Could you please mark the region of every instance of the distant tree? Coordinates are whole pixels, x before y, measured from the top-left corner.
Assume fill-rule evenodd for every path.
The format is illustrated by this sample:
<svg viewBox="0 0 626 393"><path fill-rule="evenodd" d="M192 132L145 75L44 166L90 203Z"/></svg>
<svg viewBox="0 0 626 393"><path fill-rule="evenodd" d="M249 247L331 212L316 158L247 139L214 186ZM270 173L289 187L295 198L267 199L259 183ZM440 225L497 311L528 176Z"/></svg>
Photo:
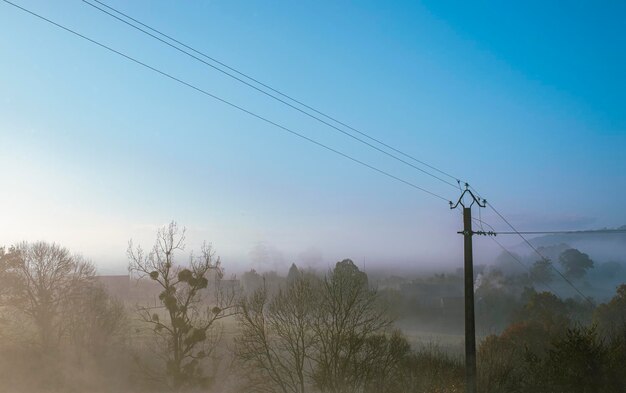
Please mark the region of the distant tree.
<svg viewBox="0 0 626 393"><path fill-rule="evenodd" d="M565 275L571 278L579 279L585 276L587 270L593 268L594 264L587 254L583 253L576 249L569 249L562 252L559 256L559 262L565 269Z"/></svg>
<svg viewBox="0 0 626 393"><path fill-rule="evenodd" d="M22 312L32 320L39 336L39 343L45 351L51 351L57 349L68 328L67 316L72 314L72 300L79 296L85 289L93 284L95 277L95 269L93 265L79 256L73 255L65 248L53 243L39 242L31 243L23 242L11 248L0 257L2 275L5 283L5 302L10 306Z"/></svg>
<svg viewBox="0 0 626 393"><path fill-rule="evenodd" d="M287 275L287 280L289 283L293 282L298 279L301 275L299 270L295 263L292 263Z"/></svg>
<svg viewBox="0 0 626 393"><path fill-rule="evenodd" d="M148 371L154 379L159 379L161 375L165 376L163 381L176 391L197 386L207 386L212 379L204 374L201 362L209 356L215 348L217 337L215 333L216 321L233 314L235 304L231 295L224 296L217 286L212 298L207 291L211 272L218 281L222 277L221 263L210 246L203 245L200 257L191 257L188 266L181 266L174 261L175 253L184 249L184 228L180 233L175 221L158 231L156 242L151 252L146 255L141 247L134 248L131 241L128 251L130 271L137 274L139 278L148 278L154 281L161 289L159 297L162 307L157 308L146 306L139 307L138 312L141 319L152 328L152 332L159 356L165 360L163 370L155 373Z"/></svg>
<svg viewBox="0 0 626 393"><path fill-rule="evenodd" d="M538 283L544 283L542 284L550 283L553 279L553 271L552 262L548 259L541 259L543 260L536 261L533 265L530 272L530 277L533 282Z"/></svg>

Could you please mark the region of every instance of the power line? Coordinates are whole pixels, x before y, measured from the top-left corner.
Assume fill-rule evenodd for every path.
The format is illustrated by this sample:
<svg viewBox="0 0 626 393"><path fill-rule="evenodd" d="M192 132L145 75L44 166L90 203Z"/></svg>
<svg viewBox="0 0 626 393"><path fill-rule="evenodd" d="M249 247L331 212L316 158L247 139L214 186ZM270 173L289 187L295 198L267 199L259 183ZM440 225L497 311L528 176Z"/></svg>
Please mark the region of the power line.
<svg viewBox="0 0 626 393"><path fill-rule="evenodd" d="M176 77L99 42L73 30L7 0L2 1L70 33L110 51L150 70L186 86L269 124L289 133L359 164L395 180L440 199L449 202L449 199L389 173L324 144L297 132L240 106L219 97L190 83ZM491 209L504 221L510 226L514 233L520 236L542 259L546 259L524 236L511 225L509 221L490 204ZM580 290L557 269L551 265L556 272L585 299L589 300ZM415 168L440 180L457 188L453 184L425 171L420 168ZM433 167L432 168L452 178L456 178ZM418 159L414 160L421 163ZM390 155L397 159L394 155ZM346 134L355 137L350 134Z"/></svg>
<svg viewBox="0 0 626 393"><path fill-rule="evenodd" d="M353 131L401 155L453 179L458 183L459 179L431 165L397 149L369 135L290 96L277 90L242 72L170 36L98 0L93 1L128 19L126 20L88 1L83 0L84 3L147 35L196 60L281 103L339 132L406 165L457 189L455 184L417 166L354 135L319 117L304 110L277 96L270 93L239 77L228 72L175 45L128 21L132 21L205 58L210 60L247 79L295 103Z"/></svg>
<svg viewBox="0 0 626 393"><path fill-rule="evenodd" d="M7 0L2 1L70 33L127 59L150 70L188 87L236 109L307 141L343 157L411 187L417 189L442 200L449 203L449 199L419 186L411 182L396 176L358 159L288 128L256 113L228 101L192 84L134 58L128 55L99 42L34 12L12 2Z"/></svg>
<svg viewBox="0 0 626 393"><path fill-rule="evenodd" d="M489 226L491 230L490 233L494 235L507 235L530 234L532 235L537 234L563 234L567 235L588 234L615 234L626 233L626 229L610 229L588 230L582 230L550 231L516 231L518 232L499 231L495 230L493 226L483 221L481 215L481 209L479 209L479 218L471 218L477 222L481 225L481 228L484 232L483 224Z"/></svg>
<svg viewBox="0 0 626 393"><path fill-rule="evenodd" d="M259 88L209 63L137 26L86 0L81 0L86 4L132 27L165 44L242 83L296 110L321 122L326 125L355 139L387 155L445 183L454 187L460 187L460 179L396 149L379 140L372 137L335 118L320 111L234 68L205 53L194 48L157 29L152 27L129 15L99 0L90 0L112 11L192 51L197 54L206 58L269 90L278 94L312 111L354 131L386 147L457 181L457 186L388 153L322 120ZM626 230L600 230L598 231L530 231L508 232L495 232L495 234L573 234L598 233L626 233ZM470 188L480 195L471 185Z"/></svg>
<svg viewBox="0 0 626 393"><path fill-rule="evenodd" d="M590 230L568 231L529 231L509 232L503 231L499 232L495 232L495 234L500 235L508 235L515 234L513 235L524 234L532 234L530 235L539 234L562 234L567 235L590 234L613 234L626 233L626 230L614 229L611 230L607 229L605 230Z"/></svg>

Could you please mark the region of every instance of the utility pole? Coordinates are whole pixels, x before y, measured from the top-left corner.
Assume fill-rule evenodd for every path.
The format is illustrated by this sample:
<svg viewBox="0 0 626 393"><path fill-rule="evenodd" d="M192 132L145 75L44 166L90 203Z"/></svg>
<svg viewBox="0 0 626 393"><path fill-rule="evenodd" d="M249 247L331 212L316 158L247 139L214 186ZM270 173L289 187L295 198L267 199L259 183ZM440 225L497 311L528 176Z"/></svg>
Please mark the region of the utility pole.
<svg viewBox="0 0 626 393"><path fill-rule="evenodd" d="M477 393L476 349L474 298L473 252L472 247L472 236L475 234L484 234L472 231L472 207L475 202L480 207L486 207L486 200L481 200L474 195L466 182L465 188L456 204L450 203L450 208L453 209L461 205L463 209L463 220L464 228L462 232L457 233L464 235L464 281L465 315L465 359L466 381L466 393ZM467 193L472 200L467 207L465 204L464 197Z"/></svg>

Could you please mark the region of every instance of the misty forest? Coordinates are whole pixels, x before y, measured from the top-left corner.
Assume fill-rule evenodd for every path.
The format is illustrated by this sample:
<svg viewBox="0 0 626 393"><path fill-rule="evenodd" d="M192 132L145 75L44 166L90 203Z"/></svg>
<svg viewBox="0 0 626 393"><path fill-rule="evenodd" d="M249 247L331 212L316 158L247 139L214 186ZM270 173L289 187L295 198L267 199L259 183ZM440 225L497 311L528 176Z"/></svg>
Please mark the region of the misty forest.
<svg viewBox="0 0 626 393"><path fill-rule="evenodd" d="M464 392L462 271L452 271L406 277L364 272L350 258L339 261L327 271L316 271L294 262L286 272L249 270L238 276L225 274L226 268L209 242L196 251L185 249L185 230L173 222L159 230L153 245L128 244L128 275L100 276L91 262L56 243L23 242L0 249L1 326L0 390L8 392L279 392ZM514 262L530 257L503 253L490 266L477 266L475 276L478 384L481 392L624 392L626 382L626 259L599 261L581 250L560 243L540 247L550 259L535 261L527 272ZM567 277L601 300L557 296L550 289L566 290L549 266L557 263Z"/></svg>

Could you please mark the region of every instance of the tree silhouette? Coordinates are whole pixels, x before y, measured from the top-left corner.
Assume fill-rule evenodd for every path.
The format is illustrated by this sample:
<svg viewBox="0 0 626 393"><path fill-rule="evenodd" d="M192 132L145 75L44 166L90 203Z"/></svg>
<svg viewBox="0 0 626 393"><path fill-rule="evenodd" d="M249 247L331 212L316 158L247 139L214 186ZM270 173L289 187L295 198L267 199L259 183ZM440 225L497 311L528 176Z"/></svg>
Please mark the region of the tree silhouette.
<svg viewBox="0 0 626 393"><path fill-rule="evenodd" d="M594 264L587 254L583 253L576 249L568 249L559 254L559 262L565 269L565 275L571 278L579 279L585 276L588 269L593 268Z"/></svg>
<svg viewBox="0 0 626 393"><path fill-rule="evenodd" d="M85 289L93 284L95 277L95 268L91 263L76 255L71 255L67 249L53 243L39 242L32 243L22 242L3 253L1 260L3 266L2 270L5 277L6 288L5 301L11 306L21 311L32 319L39 335L39 343L44 351L52 351L56 350L68 326L67 318L72 312L72 300L79 296Z"/></svg>
<svg viewBox="0 0 626 393"><path fill-rule="evenodd" d="M367 367L360 366L372 361L366 352L368 338L382 332L392 323L378 302L377 293L369 288L367 276L351 260L347 259L337 263L334 269L322 282L322 288L318 301L317 314L313 326L318 340L316 344L316 363L314 375L314 383L323 392L339 393L360 391L367 380Z"/></svg>
<svg viewBox="0 0 626 393"><path fill-rule="evenodd" d="M164 360L164 370L157 372L146 370L152 378L166 383L175 390L208 385L212 380L204 374L200 363L209 356L215 348L217 337L214 331L216 321L233 314L234 308L233 294L224 295L219 289L218 283L222 275L221 263L210 246L203 244L200 257L191 257L188 266L184 267L174 261L175 253L184 249L184 229L179 233L176 223L172 222L166 227L159 230L157 234L157 240L150 253L146 255L141 247L133 248L132 241L128 248L129 270L142 278L148 278L157 283L161 290L159 297L161 307L142 306L138 308L139 317L151 327L158 355ZM209 278L212 272L217 281L212 299L208 297Z"/></svg>
<svg viewBox="0 0 626 393"><path fill-rule="evenodd" d="M311 277L304 277L298 274L270 300L267 288L263 287L250 296L242 299L240 307L241 312L238 317L241 332L236 339L236 354L246 370L247 391L295 393L302 393L306 391L308 377L310 373L313 345L316 340L312 326L315 303L315 280Z"/></svg>
<svg viewBox="0 0 626 393"><path fill-rule="evenodd" d="M241 332L236 339L237 355L245 371L246 391L261 392L301 393L314 387L323 392L402 392L403 367L410 351L410 346L398 332L389 333L388 328L391 322L384 309L379 303L377 293L369 288L367 275L359 270L350 259L336 263L335 269L322 279L291 269L291 278L272 296L270 291L264 287L242 300L239 321Z"/></svg>
<svg viewBox="0 0 626 393"><path fill-rule="evenodd" d="M292 263L287 275L287 281L290 283L300 278L301 275L299 270L295 263Z"/></svg>

